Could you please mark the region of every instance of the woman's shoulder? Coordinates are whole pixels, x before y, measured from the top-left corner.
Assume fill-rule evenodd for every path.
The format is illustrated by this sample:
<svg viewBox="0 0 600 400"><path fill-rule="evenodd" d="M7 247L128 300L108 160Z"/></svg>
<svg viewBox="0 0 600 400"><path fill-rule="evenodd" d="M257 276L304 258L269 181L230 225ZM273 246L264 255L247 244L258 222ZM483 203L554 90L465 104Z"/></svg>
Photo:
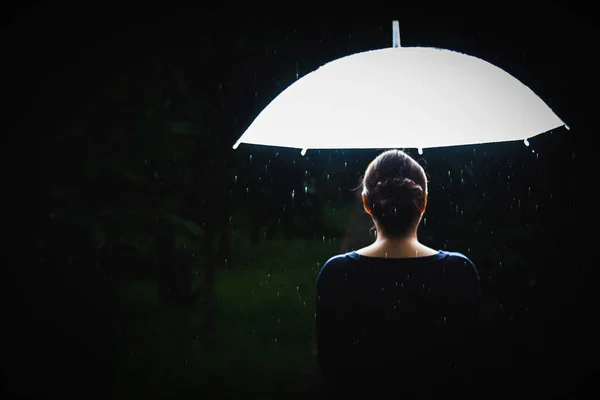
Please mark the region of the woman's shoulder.
<svg viewBox="0 0 600 400"><path fill-rule="evenodd" d="M454 264L458 268L463 268L466 272L466 270L473 271L478 280L479 278L479 273L477 268L472 260L466 255L460 252L452 251L448 251L442 250L446 256L445 258L449 264L450 263Z"/></svg>

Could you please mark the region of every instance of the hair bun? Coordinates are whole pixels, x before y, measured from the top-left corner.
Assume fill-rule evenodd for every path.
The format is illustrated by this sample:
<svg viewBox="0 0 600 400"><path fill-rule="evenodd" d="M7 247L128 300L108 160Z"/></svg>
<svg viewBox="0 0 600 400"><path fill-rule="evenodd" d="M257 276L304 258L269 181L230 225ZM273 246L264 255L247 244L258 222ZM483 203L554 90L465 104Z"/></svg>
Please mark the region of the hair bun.
<svg viewBox="0 0 600 400"><path fill-rule="evenodd" d="M406 177L396 177L392 178L386 178L385 180L377 182L376 189L383 199L388 198L408 193L414 195L418 194L413 192L419 192L423 191L422 187L411 179Z"/></svg>

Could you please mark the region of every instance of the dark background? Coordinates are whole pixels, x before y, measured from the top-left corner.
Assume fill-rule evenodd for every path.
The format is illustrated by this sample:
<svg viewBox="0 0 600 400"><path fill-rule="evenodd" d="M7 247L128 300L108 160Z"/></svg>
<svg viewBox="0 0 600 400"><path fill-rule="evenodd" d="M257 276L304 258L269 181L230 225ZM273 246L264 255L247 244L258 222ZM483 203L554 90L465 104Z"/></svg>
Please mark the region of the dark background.
<svg viewBox="0 0 600 400"><path fill-rule="evenodd" d="M309 150L305 158L295 149L233 144L265 106L296 79L337 58L358 52L391 46L392 20L399 19L402 45L447 48L480 57L508 71L538 94L568 126L531 138L529 148L520 142L429 149L420 157L430 179L428 211L418 236L427 246L465 253L479 269L488 331L485 338L490 356L483 394L524 386L545 398L578 393L589 380L595 359L590 340L594 321L590 285L594 189L593 156L597 21L586 11L548 5L530 10L490 6L415 14L406 10L344 10L320 16L297 5L280 12L157 8L124 9L29 6L7 12L3 18L2 61L4 128L3 164L6 231L3 370L7 391L16 396L122 394L201 398L220 393L251 397L249 389L284 394L291 378L307 397L320 390L320 378L311 361L314 330L312 317L314 282L318 269L330 256L369 244L369 219L362 212L355 188L369 161L385 149ZM281 312L258 302L252 310L227 315L224 297L264 287L267 273L301 298L302 312L288 316L275 344L290 343L288 350L273 348L271 325ZM222 369L203 359L205 349L214 348L213 359L238 360L239 352L226 350L242 342L251 325L254 337L264 336L264 349L254 342L245 364L224 360ZM264 373L259 360L264 351L276 354L267 367L276 371L296 354L309 360L309 373L290 360L286 374ZM140 288L134 305L128 297L132 287ZM269 288L280 297L276 283L269 281ZM244 368L253 370L243 385ZM162 344L168 349L154 354Z"/></svg>

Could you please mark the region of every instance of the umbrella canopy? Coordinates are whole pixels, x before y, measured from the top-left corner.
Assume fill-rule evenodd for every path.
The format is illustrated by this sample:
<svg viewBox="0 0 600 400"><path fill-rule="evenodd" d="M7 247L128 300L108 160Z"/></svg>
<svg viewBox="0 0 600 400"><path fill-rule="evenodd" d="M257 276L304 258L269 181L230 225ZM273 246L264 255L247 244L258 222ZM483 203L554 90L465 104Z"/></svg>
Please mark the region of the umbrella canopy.
<svg viewBox="0 0 600 400"><path fill-rule="evenodd" d="M296 81L272 101L257 117L236 143L234 149L243 143L298 148L305 154L307 149L375 148L427 148L520 140L524 140L559 127L566 124L529 88L505 71L479 58L450 50L424 47L400 47L395 20L394 47L358 53L335 60Z"/></svg>

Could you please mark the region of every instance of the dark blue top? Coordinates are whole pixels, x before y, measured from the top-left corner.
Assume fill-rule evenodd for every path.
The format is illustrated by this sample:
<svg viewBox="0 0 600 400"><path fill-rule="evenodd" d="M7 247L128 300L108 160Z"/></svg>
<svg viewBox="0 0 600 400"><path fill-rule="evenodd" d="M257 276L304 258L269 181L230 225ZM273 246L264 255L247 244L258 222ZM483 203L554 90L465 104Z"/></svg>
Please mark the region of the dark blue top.
<svg viewBox="0 0 600 400"><path fill-rule="evenodd" d="M473 367L473 354L476 349L472 344L480 313L479 274L471 260L462 254L440 250L437 254L418 258L378 258L359 255L355 251L330 258L323 266L317 277L316 335L319 367L324 377L340 388L374 383L381 384L405 385L437 384L465 376L465 371Z"/></svg>

